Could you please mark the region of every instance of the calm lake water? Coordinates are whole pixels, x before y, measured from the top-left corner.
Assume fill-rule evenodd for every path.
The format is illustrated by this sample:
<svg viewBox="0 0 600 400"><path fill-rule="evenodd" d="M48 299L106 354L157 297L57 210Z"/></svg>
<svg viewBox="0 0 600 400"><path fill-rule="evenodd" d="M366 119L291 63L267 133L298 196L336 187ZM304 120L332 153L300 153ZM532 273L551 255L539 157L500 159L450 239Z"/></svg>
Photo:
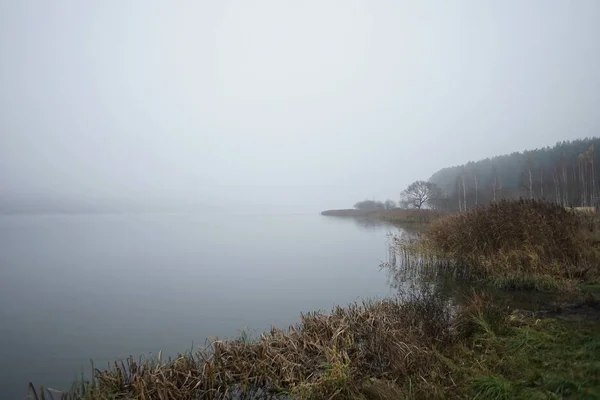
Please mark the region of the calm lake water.
<svg viewBox="0 0 600 400"><path fill-rule="evenodd" d="M264 215L116 214L110 215L5 216L0 219L0 395L3 400L25 398L28 381L64 390L82 369L89 375L91 358L99 368L113 360L161 351L169 356L203 344L207 337L235 337L243 328L255 335L273 325L286 326L296 323L301 312L330 309L356 300L393 295L385 274L377 269L388 253L387 233L397 231L393 227L317 215Z"/></svg>

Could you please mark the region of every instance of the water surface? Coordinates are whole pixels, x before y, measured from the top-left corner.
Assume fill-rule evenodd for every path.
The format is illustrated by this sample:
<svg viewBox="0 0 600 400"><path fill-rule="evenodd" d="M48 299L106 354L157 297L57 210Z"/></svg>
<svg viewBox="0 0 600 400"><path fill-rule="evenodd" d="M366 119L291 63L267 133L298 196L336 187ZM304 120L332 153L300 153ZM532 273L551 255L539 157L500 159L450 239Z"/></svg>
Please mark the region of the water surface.
<svg viewBox="0 0 600 400"><path fill-rule="evenodd" d="M389 252L386 234L396 230L382 224L314 215L234 215L218 213L209 215L187 214L145 214L6 216L0 217L0 390L3 399L24 398L28 381L56 388L66 388L83 366L88 373L90 357L98 368L115 359L152 353L174 354L204 343L207 337L233 337L243 329L257 334L273 325L284 326L297 323L300 312L320 309L329 310L334 304L345 304L359 299L389 296L393 290L386 283L386 276L376 268Z"/></svg>

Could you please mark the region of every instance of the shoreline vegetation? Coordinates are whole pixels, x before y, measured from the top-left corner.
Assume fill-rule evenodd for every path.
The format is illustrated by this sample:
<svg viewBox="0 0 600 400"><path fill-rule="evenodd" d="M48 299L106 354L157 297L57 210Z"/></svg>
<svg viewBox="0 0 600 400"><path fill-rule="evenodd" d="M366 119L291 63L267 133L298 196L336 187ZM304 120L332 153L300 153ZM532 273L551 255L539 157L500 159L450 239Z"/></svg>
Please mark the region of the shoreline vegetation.
<svg viewBox="0 0 600 400"><path fill-rule="evenodd" d="M446 214L440 211L429 209L410 209L392 208L394 209L374 210L348 209L326 210L320 213L324 216L356 218L362 218L387 222L394 224L427 224L437 219Z"/></svg>
<svg viewBox="0 0 600 400"><path fill-rule="evenodd" d="M118 361L104 369L94 369L92 380L82 379L60 398L67 399L215 399L238 398L363 399L428 399L461 398L497 399L600 398L600 262L600 220L592 213L571 212L560 205L536 200L504 200L463 212L436 217L417 237L395 237L392 258L382 266L398 293L397 298L357 303L335 308L328 313L312 312L301 315L297 325L282 329L274 328L253 339L245 334L232 340L214 340L204 349L179 355L173 358L129 359ZM50 391L29 385L34 398L40 399ZM341 209L342 216L358 216Z"/></svg>
<svg viewBox="0 0 600 400"><path fill-rule="evenodd" d="M254 340L243 335L234 340L213 342L207 349L170 358L128 359L116 362L104 370L95 370L94 380L78 382L62 399L212 399L237 398L392 399L412 398L417 399L470 398L501 399L562 398L593 399L600 395L597 371L600 347L597 297L585 302L557 303L538 311L505 308L501 301L475 291L452 309L443 296L425 290L408 299L358 303L333 309L329 314L311 313L302 316L298 326L282 330L274 328Z"/></svg>

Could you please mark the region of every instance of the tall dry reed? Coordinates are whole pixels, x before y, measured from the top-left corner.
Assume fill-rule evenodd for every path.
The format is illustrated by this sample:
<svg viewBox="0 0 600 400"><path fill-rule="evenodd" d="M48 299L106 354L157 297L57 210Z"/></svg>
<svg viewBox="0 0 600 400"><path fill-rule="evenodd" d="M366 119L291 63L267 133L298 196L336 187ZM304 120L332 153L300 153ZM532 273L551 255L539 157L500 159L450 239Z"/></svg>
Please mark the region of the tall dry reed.
<svg viewBox="0 0 600 400"><path fill-rule="evenodd" d="M415 394L426 385L437 385L441 396L452 387L452 371L440 359L438 351L456 340L456 321L445 300L434 293L423 291L403 300L370 301L333 309L330 313L312 312L302 315L300 323L287 329L272 329L254 340L244 336L234 340L215 340L205 349L166 360L156 359L143 360L131 358L114 364L103 370L94 370L94 381L79 385L64 395L63 399L212 399L235 398L280 398L290 396L297 398L376 398L373 393L379 393L384 398L395 398L406 390L404 380L411 380L410 390Z"/></svg>
<svg viewBox="0 0 600 400"><path fill-rule="evenodd" d="M504 200L471 210L467 212L450 215L433 222L425 233L421 245L453 266L459 266L473 277L523 276L543 276L555 278L585 279L598 274L598 243L595 239L598 232L592 216L575 213L558 205L542 201L521 199L517 201Z"/></svg>

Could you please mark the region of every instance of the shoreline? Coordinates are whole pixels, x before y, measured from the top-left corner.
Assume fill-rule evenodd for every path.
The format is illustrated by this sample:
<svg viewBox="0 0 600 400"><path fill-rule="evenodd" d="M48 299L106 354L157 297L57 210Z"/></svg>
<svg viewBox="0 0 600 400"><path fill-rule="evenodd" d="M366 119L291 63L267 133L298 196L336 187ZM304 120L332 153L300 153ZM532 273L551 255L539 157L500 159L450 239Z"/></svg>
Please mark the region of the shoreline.
<svg viewBox="0 0 600 400"><path fill-rule="evenodd" d="M520 398L553 394L582 396L599 393L598 380L593 378L597 358L600 303L597 288L590 286L570 295L565 293L546 303L520 308L486 291L458 292L448 297L426 290L408 297L357 302L325 312L317 311L301 314L298 324L283 329L275 327L257 337L242 335L233 339L212 341L205 350L182 353L175 357L129 357L101 369L92 368L93 379L75 381L71 390L65 392L29 385L29 389L35 398L54 393L65 399L137 398L143 392L150 398L162 398L158 393L179 398L224 398L232 394L274 398L375 398L385 400L400 398L488 397L493 394L498 398ZM454 297L459 307L453 311L445 302ZM569 367L577 362L575 374ZM567 382L566 388L556 383Z"/></svg>
<svg viewBox="0 0 600 400"><path fill-rule="evenodd" d="M426 209L408 209L394 208L396 209L382 210L372 210L372 211L353 209L334 209L322 211L320 215L335 217L362 218L370 219L387 222L394 224L427 224L447 214L438 210Z"/></svg>
<svg viewBox="0 0 600 400"><path fill-rule="evenodd" d="M398 292L384 299L368 300L333 307L329 312L317 311L301 313L298 323L286 328L272 328L253 338L244 332L234 339L209 341L204 349L164 359L161 352L157 357L120 360L102 370L93 368L92 380L80 379L62 399L147 398L225 398L233 397L266 398L394 399L401 398L429 399L446 398L597 398L600 394L597 361L600 357L600 292L598 262L600 255L588 246L600 233L600 220L584 219L559 205L531 200L501 202L436 221L417 243L396 240L394 261L380 265L388 269L390 284ZM382 211L330 210L321 214L332 216L408 219L424 222L442 214L433 210L395 210ZM520 236L529 238L536 248L513 238ZM402 285L411 277L416 287L408 289ZM511 259L502 258L502 254L513 254Z"/></svg>

